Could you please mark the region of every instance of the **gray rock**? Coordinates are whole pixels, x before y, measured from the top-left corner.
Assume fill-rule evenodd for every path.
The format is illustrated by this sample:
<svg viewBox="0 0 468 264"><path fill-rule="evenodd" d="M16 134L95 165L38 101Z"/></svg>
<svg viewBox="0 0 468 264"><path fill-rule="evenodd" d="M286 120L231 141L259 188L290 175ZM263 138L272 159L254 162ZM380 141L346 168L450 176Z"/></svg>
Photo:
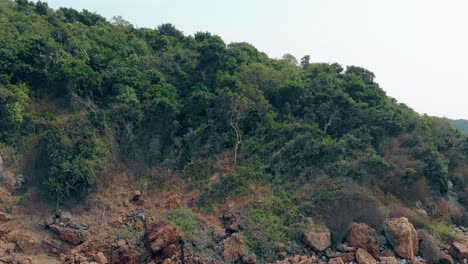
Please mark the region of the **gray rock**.
<svg viewBox="0 0 468 264"><path fill-rule="evenodd" d="M89 229L89 226L85 223L78 222L72 219L68 224L69 227L74 229L87 230Z"/></svg>
<svg viewBox="0 0 468 264"><path fill-rule="evenodd" d="M3 173L3 159L0 155L0 173Z"/></svg>
<svg viewBox="0 0 468 264"><path fill-rule="evenodd" d="M68 211L61 211L60 214L60 220L63 222L70 222L72 219L72 214Z"/></svg>

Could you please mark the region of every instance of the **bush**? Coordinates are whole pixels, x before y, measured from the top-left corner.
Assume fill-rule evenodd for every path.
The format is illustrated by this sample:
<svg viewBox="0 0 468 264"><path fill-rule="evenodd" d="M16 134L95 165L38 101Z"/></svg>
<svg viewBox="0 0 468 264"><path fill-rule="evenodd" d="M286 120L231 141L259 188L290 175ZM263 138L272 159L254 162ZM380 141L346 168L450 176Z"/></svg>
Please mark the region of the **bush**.
<svg viewBox="0 0 468 264"><path fill-rule="evenodd" d="M64 200L72 196L79 199L84 199L94 187L97 180L97 173L104 171L109 150L102 139L98 138L92 129L87 125L90 125L79 118L72 120L66 123L64 127L52 128L43 135L42 140L42 154L45 170L44 175L45 193L57 201L57 207Z"/></svg>
<svg viewBox="0 0 468 264"><path fill-rule="evenodd" d="M185 240L185 245L191 248L192 252L200 256L206 257L212 259L212 255L215 251L216 242L209 228L203 225L196 215L189 209L185 208L181 208L170 211L167 218L169 222L170 222L183 231L185 235L184 242Z"/></svg>
<svg viewBox="0 0 468 264"><path fill-rule="evenodd" d="M281 216L276 215L272 212L272 208L263 207L262 205L256 205L247 210L246 214L242 222L243 230L243 236L248 247L252 251L259 257L273 256L275 251L275 242L286 242L289 237L289 229L287 225L286 226Z"/></svg>

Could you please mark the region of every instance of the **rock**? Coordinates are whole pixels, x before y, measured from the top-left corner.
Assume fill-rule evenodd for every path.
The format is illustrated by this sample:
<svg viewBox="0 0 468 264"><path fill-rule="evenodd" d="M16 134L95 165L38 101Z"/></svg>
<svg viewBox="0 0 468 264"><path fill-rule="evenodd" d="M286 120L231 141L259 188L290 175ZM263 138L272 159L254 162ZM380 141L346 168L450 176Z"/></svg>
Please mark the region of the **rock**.
<svg viewBox="0 0 468 264"><path fill-rule="evenodd" d="M345 253L341 255L341 258L345 263L354 262L356 257L355 254L355 252L348 252L350 253Z"/></svg>
<svg viewBox="0 0 468 264"><path fill-rule="evenodd" d="M59 212L59 217L61 222L67 223L73 219L72 214L68 211L63 211Z"/></svg>
<svg viewBox="0 0 468 264"><path fill-rule="evenodd" d="M169 196L165 202L164 207L167 209L172 210L178 208L182 205L183 200L183 196L179 194L173 194Z"/></svg>
<svg viewBox="0 0 468 264"><path fill-rule="evenodd" d="M139 206L140 206L144 205L145 201L145 199L143 199L141 191L137 190L138 191L134 191L132 195L131 202L136 205Z"/></svg>
<svg viewBox="0 0 468 264"><path fill-rule="evenodd" d="M363 223L355 223L355 222L351 224L347 237L347 240L351 246L357 248L361 248L365 250L376 259L380 258L379 257L379 243L376 237L377 233L375 229Z"/></svg>
<svg viewBox="0 0 468 264"><path fill-rule="evenodd" d="M387 249L383 251L381 255L384 257L395 257L395 253L391 250L389 249Z"/></svg>
<svg viewBox="0 0 468 264"><path fill-rule="evenodd" d="M227 234L224 228L220 227L221 226L214 225L212 229L213 236L219 241L227 237Z"/></svg>
<svg viewBox="0 0 468 264"><path fill-rule="evenodd" d="M223 240L221 244L223 251L222 255L223 255L224 260L228 262L235 262L239 260L244 256L246 252L246 248L243 241L240 238L237 234L235 234L230 237Z"/></svg>
<svg viewBox="0 0 468 264"><path fill-rule="evenodd" d="M11 215L3 212L0 212L0 221L3 222L7 222L12 220L14 218Z"/></svg>
<svg viewBox="0 0 468 264"><path fill-rule="evenodd" d="M398 260L394 257L381 257L380 260L380 264L399 264Z"/></svg>
<svg viewBox="0 0 468 264"><path fill-rule="evenodd" d="M173 227L170 223L163 221L153 221L148 223L146 227L146 232L148 239L149 244L153 253L156 253L161 251L172 244L178 245L180 241L184 236L183 232L177 228Z"/></svg>
<svg viewBox="0 0 468 264"><path fill-rule="evenodd" d="M341 243L337 245L337 249L341 251L342 252L355 252L357 249L354 247L348 246L344 244Z"/></svg>
<svg viewBox="0 0 468 264"><path fill-rule="evenodd" d="M60 236L63 240L72 244L78 245L84 242L88 239L88 235L86 231L82 230L69 228L65 227L62 227L56 224L54 224L49 226L49 229Z"/></svg>
<svg viewBox="0 0 468 264"><path fill-rule="evenodd" d="M412 224L404 217L399 218L392 218L388 220L384 227L385 233L388 240L392 246L396 254L405 259L410 260L414 259L418 251L419 247L419 241L417 232Z"/></svg>
<svg viewBox="0 0 468 264"><path fill-rule="evenodd" d="M57 256L64 252L65 252L66 248L63 242L64 241L62 241L55 239L46 239L42 242L42 246L46 252L52 255L56 255Z"/></svg>
<svg viewBox="0 0 468 264"><path fill-rule="evenodd" d="M38 254L41 248L41 246L39 241L35 235L31 232L26 230L22 230L16 229L7 234L6 239L9 242L14 243L19 247L22 252L29 255L33 255Z"/></svg>
<svg viewBox="0 0 468 264"><path fill-rule="evenodd" d="M375 264L377 263L374 257L368 253L365 249L359 248L356 252L356 258L358 263L361 264Z"/></svg>
<svg viewBox="0 0 468 264"><path fill-rule="evenodd" d="M68 225L69 227L74 229L87 230L89 229L89 227L86 223L80 222L73 220L68 223Z"/></svg>
<svg viewBox="0 0 468 264"><path fill-rule="evenodd" d="M4 170L3 164L4 165L3 159L0 155L0 174L3 174Z"/></svg>
<svg viewBox="0 0 468 264"><path fill-rule="evenodd" d="M95 257L95 261L99 264L107 264L108 262L107 258L105 256L102 252L98 252Z"/></svg>
<svg viewBox="0 0 468 264"><path fill-rule="evenodd" d="M21 174L17 174L15 177L15 181L14 188L16 190L20 188L24 185L26 181L25 177Z"/></svg>
<svg viewBox="0 0 468 264"><path fill-rule="evenodd" d="M341 257L336 257L338 258L333 258L328 261L328 264L344 264L343 259L342 261Z"/></svg>
<svg viewBox="0 0 468 264"><path fill-rule="evenodd" d="M458 242L454 242L451 246L449 250L450 255L455 259L462 260L466 258L468 258L468 248L464 245Z"/></svg>
<svg viewBox="0 0 468 264"><path fill-rule="evenodd" d="M331 245L331 234L328 228L316 228L312 231L308 231L304 233L304 243L312 249L318 253L323 251Z"/></svg>
<svg viewBox="0 0 468 264"><path fill-rule="evenodd" d="M439 261L440 264L455 264L455 260L447 253L443 252L441 252L441 257Z"/></svg>
<svg viewBox="0 0 468 264"><path fill-rule="evenodd" d="M230 232L234 232L238 230L240 225L239 214L237 211L234 210L224 211L222 218L223 217L225 228L227 230Z"/></svg>

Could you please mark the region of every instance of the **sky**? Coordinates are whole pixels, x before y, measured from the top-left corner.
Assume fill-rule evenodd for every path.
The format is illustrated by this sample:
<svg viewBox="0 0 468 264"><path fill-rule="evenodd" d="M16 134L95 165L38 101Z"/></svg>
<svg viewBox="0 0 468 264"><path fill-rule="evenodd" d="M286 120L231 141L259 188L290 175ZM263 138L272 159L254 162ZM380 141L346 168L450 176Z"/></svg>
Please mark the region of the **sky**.
<svg viewBox="0 0 468 264"><path fill-rule="evenodd" d="M311 62L326 62L360 66L374 72L377 81L387 94L406 104L418 112L430 115L458 119L468 119L468 33L467 29L468 23L468 0L288 0L90 0L48 0L49 6L55 9L59 7L72 7L78 10L86 9L97 13L109 19L115 16L121 16L135 26L153 28L164 23L170 23L189 36L200 31L207 31L222 37L226 43L235 42L247 42L274 58L280 58L288 52L298 59L310 54Z"/></svg>

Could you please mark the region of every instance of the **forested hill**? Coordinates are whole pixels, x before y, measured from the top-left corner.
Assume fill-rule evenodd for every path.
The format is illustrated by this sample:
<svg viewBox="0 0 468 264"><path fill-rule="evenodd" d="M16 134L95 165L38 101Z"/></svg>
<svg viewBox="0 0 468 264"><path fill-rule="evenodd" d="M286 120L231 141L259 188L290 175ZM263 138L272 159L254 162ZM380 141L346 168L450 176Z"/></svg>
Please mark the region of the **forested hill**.
<svg viewBox="0 0 468 264"><path fill-rule="evenodd" d="M459 129L465 133L466 134L468 134L468 120L461 119L455 120L449 119L448 121L455 127Z"/></svg>
<svg viewBox="0 0 468 264"><path fill-rule="evenodd" d="M306 219L313 218L331 228L333 242L342 242L349 223L359 220L377 228L389 216L415 216L413 209L416 202L428 211L428 216L419 216L417 224L437 235L439 225L466 221L468 162L468 137L455 129L445 120L418 114L409 107L386 95L370 71L357 66L317 63L308 55L297 61L291 54L274 60L248 43L226 43L218 36L203 31L189 37L168 23L154 29L137 28L120 17L109 21L95 13L64 8L53 10L42 2L0 0L0 152L7 166L25 172L28 186L39 188L44 199L50 198L52 207L66 205L71 197L75 204L91 195L108 192L100 183L118 171L127 173L137 186L145 180L144 194L165 190L165 182L176 174L187 187L178 191L195 193L191 210L201 214L213 213L227 199L240 205L241 233L249 249L261 259L271 257L276 241L302 243L299 233Z"/></svg>

